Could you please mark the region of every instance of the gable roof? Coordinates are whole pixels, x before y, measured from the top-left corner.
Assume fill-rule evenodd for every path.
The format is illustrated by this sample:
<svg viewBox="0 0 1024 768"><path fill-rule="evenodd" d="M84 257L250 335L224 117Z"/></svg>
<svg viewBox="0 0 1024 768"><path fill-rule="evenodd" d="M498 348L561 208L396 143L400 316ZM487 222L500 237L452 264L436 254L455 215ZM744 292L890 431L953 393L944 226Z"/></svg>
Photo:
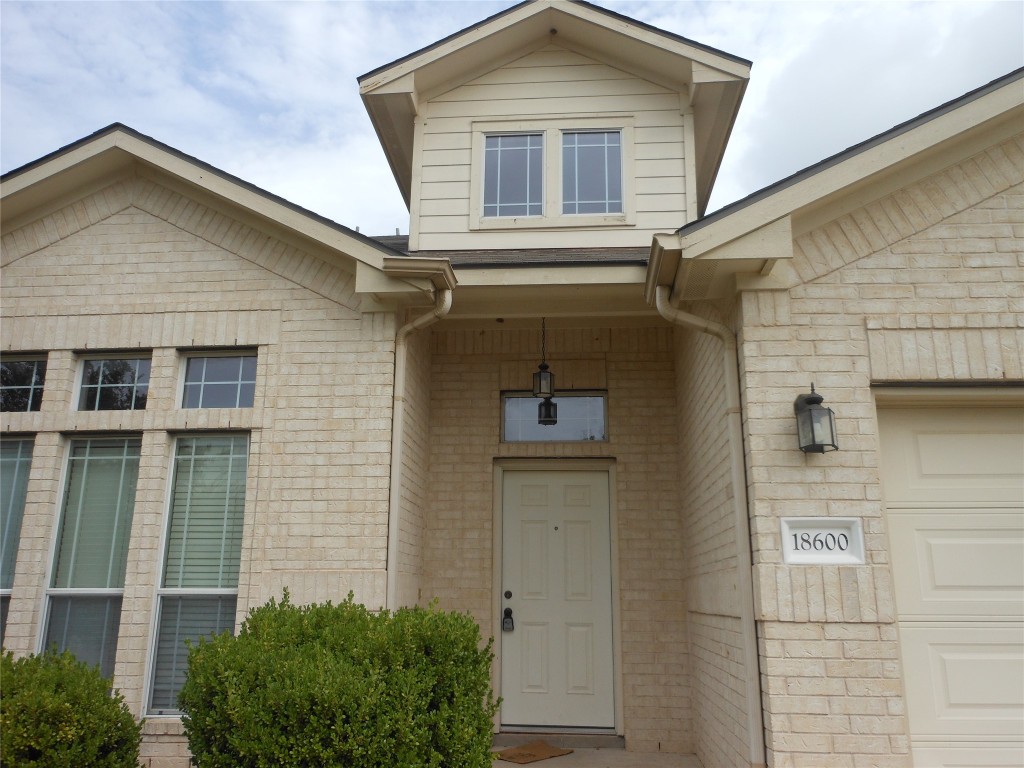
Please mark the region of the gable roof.
<svg viewBox="0 0 1024 768"><path fill-rule="evenodd" d="M699 299L721 294L732 286L735 275L746 273L767 278L776 260L790 257L795 226L807 226L825 211L834 218L837 205L862 205L865 197L874 199L932 173L950 163L948 152L954 149L960 154L975 152L990 144L995 136L1009 137L1019 133L1024 122L1024 68L1021 68L817 163L680 228L676 233L656 236L651 249L645 293L651 303L656 285L672 285L675 299Z"/></svg>
<svg viewBox="0 0 1024 768"><path fill-rule="evenodd" d="M152 179L248 223L303 244L313 251L352 261L356 274L356 292L369 293L384 303L420 301L438 289L454 287L456 281L449 262L443 259L412 259L382 243L299 206L132 129L119 122L0 176L0 200L3 206L3 232L10 232L123 176L136 175Z"/></svg>
<svg viewBox="0 0 1024 768"><path fill-rule="evenodd" d="M693 108L696 146L698 209L704 211L749 77L751 62L579 0L528 0L358 78L360 93L407 205L411 199L414 129L418 106L434 96L516 59L532 47L548 41L687 95Z"/></svg>
<svg viewBox="0 0 1024 768"><path fill-rule="evenodd" d="M383 257L397 253L377 241L306 209L119 123L114 123L94 133L9 172L0 177L5 229L20 225L22 219L52 199L66 197L108 178L137 166L168 175L235 208L240 208L324 245L343 249L355 259L379 266Z"/></svg>

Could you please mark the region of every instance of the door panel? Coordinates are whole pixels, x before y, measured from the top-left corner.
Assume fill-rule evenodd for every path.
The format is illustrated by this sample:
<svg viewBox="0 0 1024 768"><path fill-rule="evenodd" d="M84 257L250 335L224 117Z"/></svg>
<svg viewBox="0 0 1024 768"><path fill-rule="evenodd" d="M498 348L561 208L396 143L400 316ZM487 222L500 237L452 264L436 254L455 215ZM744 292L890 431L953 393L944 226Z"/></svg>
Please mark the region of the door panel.
<svg viewBox="0 0 1024 768"><path fill-rule="evenodd" d="M614 684L611 599L611 563L608 474L602 471L542 471L506 471L503 476L503 564L501 609L513 609L514 630L501 633L503 725L614 728Z"/></svg>
<svg viewBox="0 0 1024 768"><path fill-rule="evenodd" d="M917 766L1021 766L1024 755L1024 529L1024 411L1016 407L883 409L879 411L882 472L912 752Z"/></svg>

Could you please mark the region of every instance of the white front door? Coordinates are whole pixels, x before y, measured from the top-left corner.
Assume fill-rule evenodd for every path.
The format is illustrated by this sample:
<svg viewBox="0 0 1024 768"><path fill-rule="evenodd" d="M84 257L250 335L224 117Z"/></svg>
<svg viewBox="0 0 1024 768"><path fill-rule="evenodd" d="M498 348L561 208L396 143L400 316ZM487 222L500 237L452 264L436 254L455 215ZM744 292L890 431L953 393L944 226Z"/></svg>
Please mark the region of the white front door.
<svg viewBox="0 0 1024 768"><path fill-rule="evenodd" d="M510 609L514 629L500 632L502 719L503 726L529 726L613 728L615 723L611 575L609 475L603 471L505 471L502 507L503 550L500 604L503 616Z"/></svg>

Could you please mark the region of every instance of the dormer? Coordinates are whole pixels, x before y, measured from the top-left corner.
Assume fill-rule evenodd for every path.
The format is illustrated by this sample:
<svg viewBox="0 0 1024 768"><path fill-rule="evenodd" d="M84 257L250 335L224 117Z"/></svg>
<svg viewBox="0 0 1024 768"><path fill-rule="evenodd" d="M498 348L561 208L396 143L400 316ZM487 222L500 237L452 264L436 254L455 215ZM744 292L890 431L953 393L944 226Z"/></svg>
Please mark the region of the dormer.
<svg viewBox="0 0 1024 768"><path fill-rule="evenodd" d="M647 247L654 233L672 231L703 215L749 75L750 62L585 3L568 0L534 0L514 7L359 78L360 92L410 212L410 251L489 250L513 248Z"/></svg>

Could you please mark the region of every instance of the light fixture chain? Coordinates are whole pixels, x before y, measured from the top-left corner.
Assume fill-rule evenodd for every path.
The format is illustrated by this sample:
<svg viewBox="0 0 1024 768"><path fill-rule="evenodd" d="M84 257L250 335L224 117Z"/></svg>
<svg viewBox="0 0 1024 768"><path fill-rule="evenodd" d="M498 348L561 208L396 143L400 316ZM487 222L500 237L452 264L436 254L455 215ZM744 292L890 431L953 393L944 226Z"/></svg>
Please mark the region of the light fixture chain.
<svg viewBox="0 0 1024 768"><path fill-rule="evenodd" d="M546 318L542 318L542 361L546 362Z"/></svg>

